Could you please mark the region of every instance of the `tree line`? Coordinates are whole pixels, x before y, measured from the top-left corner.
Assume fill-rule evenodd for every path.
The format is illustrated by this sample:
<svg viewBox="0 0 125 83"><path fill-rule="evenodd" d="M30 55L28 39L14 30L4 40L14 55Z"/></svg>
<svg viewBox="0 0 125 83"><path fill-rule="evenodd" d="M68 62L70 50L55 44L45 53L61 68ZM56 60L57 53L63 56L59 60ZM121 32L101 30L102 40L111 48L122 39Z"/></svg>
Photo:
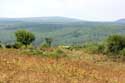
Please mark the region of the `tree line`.
<svg viewBox="0 0 125 83"><path fill-rule="evenodd" d="M108 53L121 54L125 56L125 36L121 35L112 35L108 37L104 43L100 45L96 45L96 48L93 49L95 50L102 53ZM10 47L16 48L20 48L22 45L26 47L27 49L27 46L32 44L32 42L34 42L36 38L34 34L32 32L25 30L17 30L15 33L16 41L14 45L6 45L6 48L12 48ZM45 38L45 44L41 45L44 47L51 47L51 46L53 39L51 38ZM89 47L93 47L91 46L86 46Z"/></svg>
<svg viewBox="0 0 125 83"><path fill-rule="evenodd" d="M28 47L27 46L32 44L35 40L36 39L35 35L31 32L27 30L17 30L15 33L16 40L15 44L12 45L8 44L4 46L7 48L20 48L22 46ZM42 45L46 47L51 47L52 42L52 38L46 37L45 39L45 43ZM2 42L0 42L0 47L2 47Z"/></svg>

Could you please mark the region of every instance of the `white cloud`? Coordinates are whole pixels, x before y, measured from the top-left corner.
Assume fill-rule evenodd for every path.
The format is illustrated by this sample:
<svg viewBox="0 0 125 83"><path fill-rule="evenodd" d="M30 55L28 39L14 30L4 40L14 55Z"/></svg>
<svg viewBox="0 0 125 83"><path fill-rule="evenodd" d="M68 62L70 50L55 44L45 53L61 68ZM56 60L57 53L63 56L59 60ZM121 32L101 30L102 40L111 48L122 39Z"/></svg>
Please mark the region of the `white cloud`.
<svg viewBox="0 0 125 83"><path fill-rule="evenodd" d="M125 0L0 0L0 17L20 17L43 16L59 16L74 17L83 19L88 20L112 20L120 18L125 17L125 13L124 11L125 5Z"/></svg>

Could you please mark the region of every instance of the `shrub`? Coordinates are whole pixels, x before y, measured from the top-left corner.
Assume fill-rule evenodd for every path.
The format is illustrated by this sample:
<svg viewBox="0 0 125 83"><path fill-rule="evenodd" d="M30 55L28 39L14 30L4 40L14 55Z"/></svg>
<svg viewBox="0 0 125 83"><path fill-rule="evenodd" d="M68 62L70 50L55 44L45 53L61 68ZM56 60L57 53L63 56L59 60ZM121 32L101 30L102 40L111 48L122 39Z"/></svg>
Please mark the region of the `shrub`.
<svg viewBox="0 0 125 83"><path fill-rule="evenodd" d="M13 48L18 49L22 47L23 45L21 43L17 42L14 44L8 44L10 43L5 44L5 48Z"/></svg>
<svg viewBox="0 0 125 83"><path fill-rule="evenodd" d="M46 41L47 46L51 47L53 39L51 38L45 38L45 43Z"/></svg>
<svg viewBox="0 0 125 83"><path fill-rule="evenodd" d="M0 40L0 48L3 48L3 45Z"/></svg>
<svg viewBox="0 0 125 83"><path fill-rule="evenodd" d="M125 47L125 37L120 35L111 35L113 36L109 36L107 39L106 44L106 52L109 53L109 52L117 54L119 53L119 51L123 50Z"/></svg>
<svg viewBox="0 0 125 83"><path fill-rule="evenodd" d="M125 47L124 49L120 51L120 55L124 56L125 58Z"/></svg>
<svg viewBox="0 0 125 83"><path fill-rule="evenodd" d="M48 48L49 47L48 44L44 43L45 44L41 44L40 48L42 49L43 48Z"/></svg>
<svg viewBox="0 0 125 83"><path fill-rule="evenodd" d="M85 44L83 47L87 52L92 53L104 53L104 47L105 49L104 44L91 43L88 44Z"/></svg>
<svg viewBox="0 0 125 83"><path fill-rule="evenodd" d="M31 44L26 47L29 49L34 49L34 46Z"/></svg>
<svg viewBox="0 0 125 83"><path fill-rule="evenodd" d="M64 51L61 50L61 49L57 49L53 51L50 55L50 57L56 58L65 57L66 56L64 52Z"/></svg>
<svg viewBox="0 0 125 83"><path fill-rule="evenodd" d="M57 58L65 57L67 55L60 49L55 49L55 50L51 52L45 51L43 52L43 56L50 57L50 58L54 58L59 59Z"/></svg>
<svg viewBox="0 0 125 83"><path fill-rule="evenodd" d="M20 48L23 46L20 42L16 42L13 46L13 48L19 49Z"/></svg>
<svg viewBox="0 0 125 83"><path fill-rule="evenodd" d="M2 44L0 44L0 48L2 48Z"/></svg>
<svg viewBox="0 0 125 83"><path fill-rule="evenodd" d="M13 48L13 44L6 44L5 47L8 48Z"/></svg>
<svg viewBox="0 0 125 83"><path fill-rule="evenodd" d="M124 49L120 51L120 53L122 61L125 61L125 47Z"/></svg>
<svg viewBox="0 0 125 83"><path fill-rule="evenodd" d="M105 53L105 45L103 44L99 44L98 47L97 51L98 49L98 53Z"/></svg>
<svg viewBox="0 0 125 83"><path fill-rule="evenodd" d="M35 38L34 34L28 31L24 30L19 30L15 32L15 34L17 42L21 42L20 43L25 45L26 46L31 44L35 39Z"/></svg>

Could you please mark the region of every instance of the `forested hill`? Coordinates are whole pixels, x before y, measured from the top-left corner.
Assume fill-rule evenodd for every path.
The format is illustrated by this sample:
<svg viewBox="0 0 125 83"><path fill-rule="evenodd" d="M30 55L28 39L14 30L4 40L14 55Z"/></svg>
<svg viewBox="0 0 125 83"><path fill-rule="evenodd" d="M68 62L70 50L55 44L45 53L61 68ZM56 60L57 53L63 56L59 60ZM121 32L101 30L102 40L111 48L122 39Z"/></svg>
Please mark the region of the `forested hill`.
<svg viewBox="0 0 125 83"><path fill-rule="evenodd" d="M42 40L46 37L50 37L53 38L54 41L53 42L54 45L61 44L71 45L72 44L82 44L85 42L91 41L92 42L97 42L102 40L109 35L114 34L125 34L125 19L121 19L113 22L99 22L85 21L77 19L62 17L33 17L31 18L0 18L0 41L7 43L10 43L15 40L14 36L14 32L19 29L27 29L31 31L35 34L37 38L36 39L35 44L39 44L44 41Z"/></svg>

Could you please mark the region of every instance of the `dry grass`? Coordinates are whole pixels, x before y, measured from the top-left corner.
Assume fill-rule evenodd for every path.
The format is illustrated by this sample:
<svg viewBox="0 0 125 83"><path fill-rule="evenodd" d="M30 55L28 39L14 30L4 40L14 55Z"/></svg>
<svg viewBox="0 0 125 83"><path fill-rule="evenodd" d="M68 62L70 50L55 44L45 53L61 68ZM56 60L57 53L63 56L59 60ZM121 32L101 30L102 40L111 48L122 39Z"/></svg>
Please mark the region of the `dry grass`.
<svg viewBox="0 0 125 83"><path fill-rule="evenodd" d="M25 55L20 53L20 50L8 49L0 49L0 83L125 83L125 64L123 63L113 62L108 60L105 56L99 55L92 55L85 53L81 51L71 51L65 50L65 51L70 58L61 58L57 60L57 59L48 58L37 56L31 56Z"/></svg>

